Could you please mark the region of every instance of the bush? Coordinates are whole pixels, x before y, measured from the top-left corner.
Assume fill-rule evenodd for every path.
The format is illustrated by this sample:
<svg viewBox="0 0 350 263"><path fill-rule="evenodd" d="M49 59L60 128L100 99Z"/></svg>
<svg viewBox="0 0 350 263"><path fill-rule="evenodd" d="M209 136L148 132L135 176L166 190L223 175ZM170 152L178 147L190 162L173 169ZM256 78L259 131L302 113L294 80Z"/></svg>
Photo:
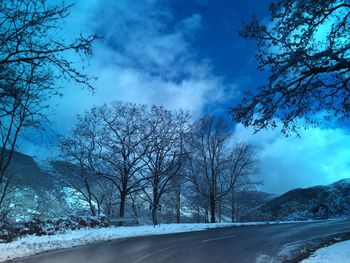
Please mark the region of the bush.
<svg viewBox="0 0 350 263"><path fill-rule="evenodd" d="M5 223L1 225L0 226L0 243L3 243L10 242L16 238L17 237L16 232L9 224Z"/></svg>
<svg viewBox="0 0 350 263"><path fill-rule="evenodd" d="M106 216L102 215L93 217L94 216L83 216L69 215L69 216L54 219L44 220L36 218L31 219L25 222L19 226L12 226L7 223L0 226L0 243L10 242L19 237L27 235L34 235L39 236L48 235L52 235L67 232L65 231L75 230L83 228L99 228L106 227L110 226L109 220Z"/></svg>

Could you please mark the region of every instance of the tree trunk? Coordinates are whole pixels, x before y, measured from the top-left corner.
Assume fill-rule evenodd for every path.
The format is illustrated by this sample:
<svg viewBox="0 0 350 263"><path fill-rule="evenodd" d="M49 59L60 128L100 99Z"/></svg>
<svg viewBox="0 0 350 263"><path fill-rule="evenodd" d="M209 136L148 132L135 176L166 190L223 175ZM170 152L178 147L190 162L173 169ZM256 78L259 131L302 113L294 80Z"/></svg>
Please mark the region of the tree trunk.
<svg viewBox="0 0 350 263"><path fill-rule="evenodd" d="M121 193L120 200L119 215L120 218L123 218L125 215L125 209L126 195L123 193ZM121 220L118 225L121 226L125 225L124 224L123 220L122 222Z"/></svg>
<svg viewBox="0 0 350 263"><path fill-rule="evenodd" d="M10 181L7 181L3 190L2 191L0 199L0 211L1 209L2 203L4 202L7 192L7 190L10 184ZM0 183L0 187L1 185L3 183Z"/></svg>
<svg viewBox="0 0 350 263"><path fill-rule="evenodd" d="M197 212L197 223L200 223L200 209L198 205L197 206L196 210Z"/></svg>
<svg viewBox="0 0 350 263"><path fill-rule="evenodd" d="M216 222L215 215L216 205L216 201L214 195L211 195L210 198L210 223L214 223Z"/></svg>
<svg viewBox="0 0 350 263"><path fill-rule="evenodd" d="M88 194L87 197L88 200L87 200L89 204L91 214L93 215L91 216L96 216L96 211L95 207L93 203L93 200L90 186L88 181L85 177L84 179L85 187L86 187L87 193Z"/></svg>
<svg viewBox="0 0 350 263"><path fill-rule="evenodd" d="M153 189L153 196L152 217L152 221L154 226L157 225L158 225L157 213L159 202L158 193L158 189L159 188L155 187Z"/></svg>
<svg viewBox="0 0 350 263"><path fill-rule="evenodd" d="M176 223L180 223L181 215L181 202L180 187L179 187L176 193Z"/></svg>
<svg viewBox="0 0 350 263"><path fill-rule="evenodd" d="M133 203L132 208L134 212L135 217L138 218L138 214L136 205L134 204ZM139 223L138 219L136 222L136 225L140 224Z"/></svg>
<svg viewBox="0 0 350 263"><path fill-rule="evenodd" d="M90 212L92 216L96 216L96 211L94 205L90 199L89 202Z"/></svg>
<svg viewBox="0 0 350 263"><path fill-rule="evenodd" d="M205 223L209 223L209 210L208 206L206 206L205 211Z"/></svg>
<svg viewBox="0 0 350 263"><path fill-rule="evenodd" d="M106 206L107 216L107 217L111 217L112 213L112 206L110 202L107 202Z"/></svg>
<svg viewBox="0 0 350 263"><path fill-rule="evenodd" d="M97 215L100 215L101 213L101 205L99 201L97 200L96 199L97 207Z"/></svg>
<svg viewBox="0 0 350 263"><path fill-rule="evenodd" d="M158 209L154 208L152 210L152 219L154 227L156 225L158 225L157 214L157 210Z"/></svg>
<svg viewBox="0 0 350 263"><path fill-rule="evenodd" d="M236 221L235 214L235 194L234 189L232 189L231 200L231 221L234 222Z"/></svg>

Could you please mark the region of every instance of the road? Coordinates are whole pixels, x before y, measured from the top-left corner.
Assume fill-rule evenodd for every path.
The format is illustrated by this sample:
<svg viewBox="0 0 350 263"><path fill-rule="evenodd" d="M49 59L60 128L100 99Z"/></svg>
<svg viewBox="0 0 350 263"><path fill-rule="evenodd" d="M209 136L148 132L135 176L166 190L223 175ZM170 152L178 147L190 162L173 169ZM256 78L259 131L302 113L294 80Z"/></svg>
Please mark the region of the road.
<svg viewBox="0 0 350 263"><path fill-rule="evenodd" d="M293 245L296 241L300 245L311 244L315 244L324 237L344 232L350 232L350 220L332 220L310 223L300 223L273 225L247 226L215 229L204 231L131 238L99 243L91 245L62 250L30 257L22 260L16 260L15 263L131 263L156 263L160 262L173 263L205 263L236 262L240 263L249 262L274 262L284 246L288 244ZM278 257L282 261L282 257Z"/></svg>

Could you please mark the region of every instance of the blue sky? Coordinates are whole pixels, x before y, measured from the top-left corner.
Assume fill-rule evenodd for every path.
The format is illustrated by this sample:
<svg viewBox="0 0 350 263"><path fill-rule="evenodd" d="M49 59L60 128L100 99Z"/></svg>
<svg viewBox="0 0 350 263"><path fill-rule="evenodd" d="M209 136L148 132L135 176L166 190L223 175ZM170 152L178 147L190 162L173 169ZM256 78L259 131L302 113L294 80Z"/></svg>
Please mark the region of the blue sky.
<svg viewBox="0 0 350 263"><path fill-rule="evenodd" d="M98 79L92 83L97 89L93 95L89 91L80 89L71 83L62 91L64 95L61 99L52 99L51 103L55 113L50 116L52 129L59 133L65 133L74 123L76 114L80 114L94 105L99 105L115 100L162 105L168 108L189 110L195 118L207 113L226 114L228 107L239 100L244 90L256 87L263 83L266 78L266 73L257 71L255 58L255 43L240 38L237 33L243 20L247 20L254 12L263 20L267 15L267 1L253 0L248 2L235 0L228 1L200 0L141 0L137 1L121 0L85 0L76 3L62 33L69 37L81 33L96 33L104 37L94 45L94 53L89 65L76 64ZM263 182L262 190L278 193L297 187L304 187L319 184L327 184L345 177L349 177L350 137L348 130L337 126L313 128L302 132L302 138L290 137L286 138L277 131L264 131L253 136L251 129L245 128L238 124L235 135L238 139L254 143L257 148L257 156ZM23 142L22 147L23 151L40 157L45 156L55 148L56 136L52 133L39 145Z"/></svg>

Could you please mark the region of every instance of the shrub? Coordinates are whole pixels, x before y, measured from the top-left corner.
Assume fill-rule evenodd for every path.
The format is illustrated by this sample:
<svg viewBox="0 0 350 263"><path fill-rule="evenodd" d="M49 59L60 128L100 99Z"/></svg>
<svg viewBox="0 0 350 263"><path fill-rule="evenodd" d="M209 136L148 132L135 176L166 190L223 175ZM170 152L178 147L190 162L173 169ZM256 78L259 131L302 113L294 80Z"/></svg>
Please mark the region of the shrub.
<svg viewBox="0 0 350 263"><path fill-rule="evenodd" d="M67 232L65 231L75 230L83 228L99 228L106 227L110 226L109 220L106 216L102 215L93 217L94 216L83 216L69 215L69 216L53 219L43 220L36 218L31 219L25 222L19 226L11 225L8 223L3 223L0 227L0 243L10 242L19 237L29 235L43 236L44 235L52 235Z"/></svg>

